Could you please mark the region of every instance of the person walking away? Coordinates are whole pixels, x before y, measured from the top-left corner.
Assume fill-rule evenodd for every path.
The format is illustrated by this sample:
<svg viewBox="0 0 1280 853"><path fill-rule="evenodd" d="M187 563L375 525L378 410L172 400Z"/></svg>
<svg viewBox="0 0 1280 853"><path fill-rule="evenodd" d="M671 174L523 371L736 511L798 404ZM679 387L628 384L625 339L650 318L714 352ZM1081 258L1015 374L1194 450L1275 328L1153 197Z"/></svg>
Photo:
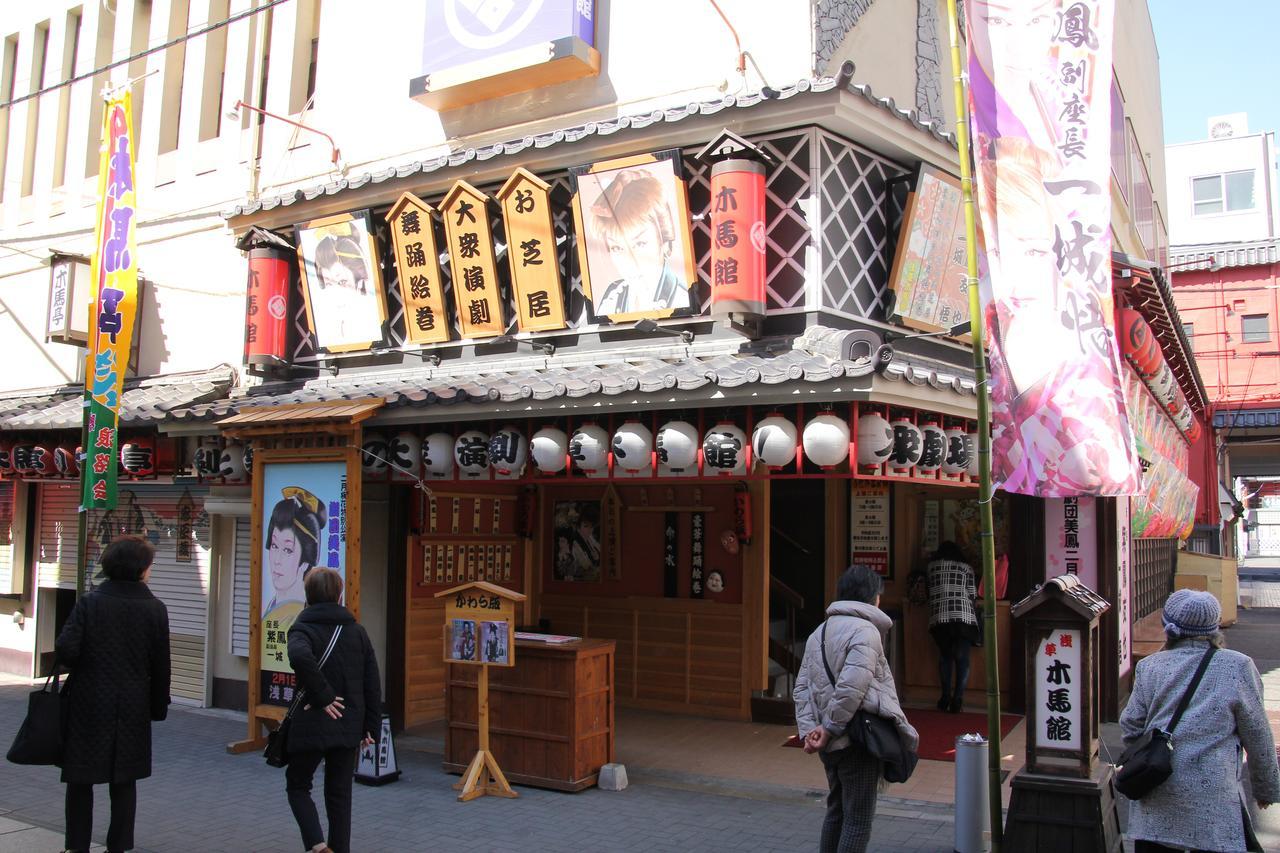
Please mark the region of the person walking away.
<svg viewBox="0 0 1280 853"><path fill-rule="evenodd" d="M928 565L927 576L930 613L929 630L939 650L939 674L941 696L937 704L938 710L959 713L962 708L970 670L970 649L979 639L979 629L974 606L976 591L974 571L966 561L963 553L954 542L946 541L940 545Z"/></svg>
<svg viewBox="0 0 1280 853"><path fill-rule="evenodd" d="M1253 837L1241 782L1241 751L1247 754L1253 797L1262 809L1280 799L1280 780L1275 745L1264 707L1262 682L1254 662L1244 654L1226 649L1219 627L1222 611L1216 598L1208 592L1183 589L1168 596L1162 615L1167 641L1162 650L1138 662L1133 691L1119 721L1126 747L1154 726L1166 730L1204 655L1211 647L1217 649L1174 732L1173 771L1170 778L1146 796L1130 803L1128 833L1135 841L1135 853L1166 851L1228 851L1263 850Z"/></svg>
<svg viewBox="0 0 1280 853"><path fill-rule="evenodd" d="M305 694L291 721L288 742L289 762L286 772L286 793L306 850L348 853L350 846L352 786L358 746L373 744L373 733L381 729L380 677L375 654L366 631L342 603L343 579L335 570L317 567L307 574L305 584L306 608L301 611L287 635L289 661ZM324 797L329 829L327 846L311 791L313 777L322 760L324 764ZM318 663L336 631L338 639L322 670Z"/></svg>
<svg viewBox="0 0 1280 853"><path fill-rule="evenodd" d="M793 693L798 729L807 753L818 753L825 768L829 786L826 815L821 832L820 850L824 853L860 853L867 850L884 763L852 744L844 731L859 709L893 720L905 746L914 751L918 745L918 735L902 712L892 674L883 650L885 638L893 622L878 606L883 580L871 567L855 563L837 580L837 599L827 608L827 621L809 636ZM828 666L835 675L834 685L828 675Z"/></svg>
<svg viewBox="0 0 1280 853"><path fill-rule="evenodd" d="M145 538L125 535L109 543L100 557L102 584L78 600L56 641L56 661L71 670L66 689L64 748L61 779L65 784L65 844L68 851L87 851L92 843L93 784L109 785L111 816L106 840L108 852L124 851L134 847L137 780L151 776L151 723L165 720L170 699L170 641L167 609L147 588L155 549Z"/></svg>

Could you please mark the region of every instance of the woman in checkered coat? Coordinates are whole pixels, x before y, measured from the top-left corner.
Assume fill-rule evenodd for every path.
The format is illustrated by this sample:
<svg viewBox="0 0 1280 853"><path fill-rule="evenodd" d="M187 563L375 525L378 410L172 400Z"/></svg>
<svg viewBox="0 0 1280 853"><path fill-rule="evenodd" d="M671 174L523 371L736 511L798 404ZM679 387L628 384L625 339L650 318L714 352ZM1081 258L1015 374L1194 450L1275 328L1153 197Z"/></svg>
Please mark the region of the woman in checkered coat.
<svg viewBox="0 0 1280 853"><path fill-rule="evenodd" d="M962 707L970 669L969 659L971 647L979 640L979 629L973 603L976 596L974 572L955 542L942 542L928 566L928 583L930 614L930 632L938 646L941 696L937 704L938 709L958 713Z"/></svg>

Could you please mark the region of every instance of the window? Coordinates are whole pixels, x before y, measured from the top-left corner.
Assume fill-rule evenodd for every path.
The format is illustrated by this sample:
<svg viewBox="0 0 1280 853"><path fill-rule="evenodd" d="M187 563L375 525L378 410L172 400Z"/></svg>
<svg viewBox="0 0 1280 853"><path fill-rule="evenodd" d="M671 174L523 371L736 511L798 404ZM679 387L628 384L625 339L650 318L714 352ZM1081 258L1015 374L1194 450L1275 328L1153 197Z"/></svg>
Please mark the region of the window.
<svg viewBox="0 0 1280 853"><path fill-rule="evenodd" d="M1255 208L1254 186L1255 174L1252 169L1192 178L1193 210L1195 215L1210 215L1251 210Z"/></svg>
<svg viewBox="0 0 1280 853"><path fill-rule="evenodd" d="M21 180L21 195L25 197L33 195L35 174L40 111L38 97L29 102L26 124L26 143ZM36 27L29 88L29 92L34 95L42 88L46 70L50 29L50 23L47 19Z"/></svg>
<svg viewBox="0 0 1280 853"><path fill-rule="evenodd" d="M1194 333L1194 323L1182 323L1182 328L1184 335L1188 338L1193 337Z"/></svg>
<svg viewBox="0 0 1280 853"><path fill-rule="evenodd" d="M1268 314L1258 314L1256 315L1246 315L1242 317L1242 339L1244 343L1267 343L1270 339Z"/></svg>

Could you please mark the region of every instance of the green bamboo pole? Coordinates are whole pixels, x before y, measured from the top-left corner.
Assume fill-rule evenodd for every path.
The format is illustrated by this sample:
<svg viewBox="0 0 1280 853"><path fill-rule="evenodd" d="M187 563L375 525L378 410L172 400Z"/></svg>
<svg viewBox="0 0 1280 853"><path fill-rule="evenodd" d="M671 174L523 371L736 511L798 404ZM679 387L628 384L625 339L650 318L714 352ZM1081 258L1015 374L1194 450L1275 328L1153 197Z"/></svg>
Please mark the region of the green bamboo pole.
<svg viewBox="0 0 1280 853"><path fill-rule="evenodd" d="M978 445L980 467L979 502L984 600L984 640L988 725L988 784L992 853L1000 853L1003 837L1003 815L1002 811L1000 701L997 644L994 539L993 533L990 424L983 318L978 287L978 247L969 133L966 85L960 42L956 0L947 0L948 22L956 119L956 130L966 233L967 279L974 370L977 385Z"/></svg>

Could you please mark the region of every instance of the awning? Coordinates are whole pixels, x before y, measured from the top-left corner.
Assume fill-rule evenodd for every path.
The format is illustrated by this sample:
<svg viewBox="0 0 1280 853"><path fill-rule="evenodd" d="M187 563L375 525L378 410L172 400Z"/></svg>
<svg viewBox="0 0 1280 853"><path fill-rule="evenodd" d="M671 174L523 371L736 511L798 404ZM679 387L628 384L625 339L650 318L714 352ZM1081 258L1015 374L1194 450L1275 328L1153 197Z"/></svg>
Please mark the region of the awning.
<svg viewBox="0 0 1280 853"><path fill-rule="evenodd" d="M240 413L216 422L220 429L237 431L256 428L267 428L276 429L285 425L302 426L330 423L354 424L369 419L383 404L383 399L371 399L337 402L313 402L250 408Z"/></svg>

